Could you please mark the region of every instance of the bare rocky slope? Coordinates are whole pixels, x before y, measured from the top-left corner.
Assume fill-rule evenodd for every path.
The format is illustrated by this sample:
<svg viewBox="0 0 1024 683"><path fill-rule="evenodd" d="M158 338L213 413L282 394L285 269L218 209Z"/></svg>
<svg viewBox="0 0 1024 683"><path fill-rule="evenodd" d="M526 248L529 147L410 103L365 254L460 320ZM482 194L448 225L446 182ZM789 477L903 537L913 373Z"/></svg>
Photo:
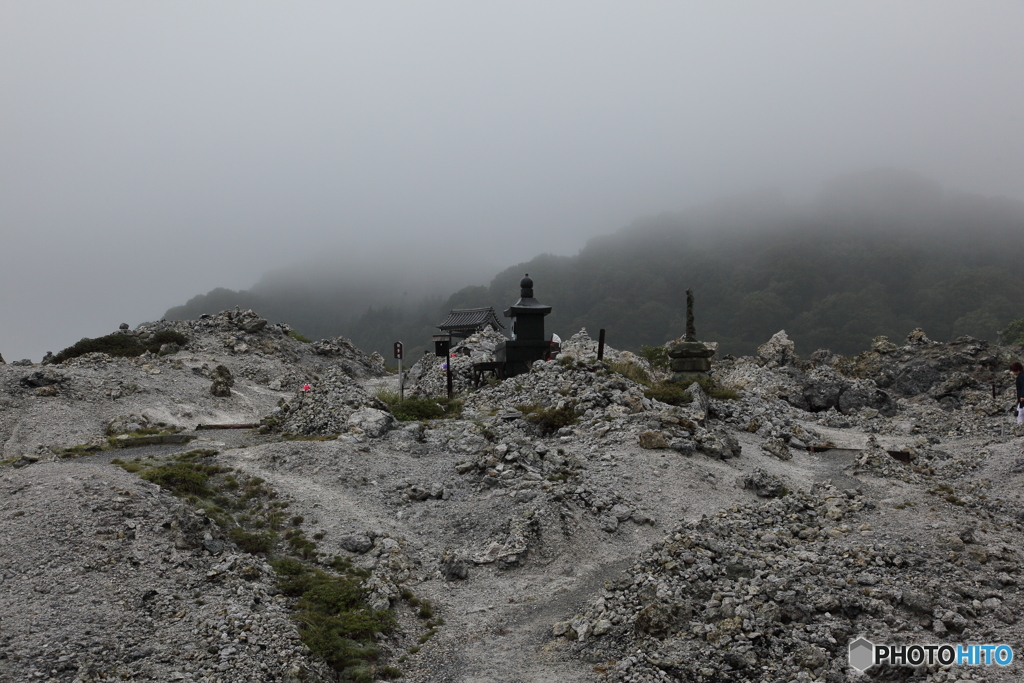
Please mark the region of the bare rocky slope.
<svg viewBox="0 0 1024 683"><path fill-rule="evenodd" d="M307 344L250 311L235 310L193 321L157 322L121 332L145 340L163 329L183 333L186 344L128 360L93 353L57 365L0 365L0 681L328 681L337 676L300 641L293 600L283 592L266 554L246 552L211 513L110 462L149 462L188 451L244 482L260 481L318 543L311 559L346 558L363 573L362 589L370 608L392 610L397 626L377 636L383 655L365 674L415 681L672 681L1023 680L1019 666L873 667L861 675L848 666L847 647L860 635L876 643L1005 643L1024 654L1020 596L1024 443L1007 413L1013 395L1004 367L1022 351L965 338L941 345L915 330L901 346L880 338L862 355L848 359L819 351L802 360L782 332L751 357L716 359L712 377L739 398L715 400L694 384L689 403L674 407L646 397L646 388L595 359L595 345L584 332L565 341L562 360L536 364L532 373L470 390L469 366L494 344L488 333L468 340L452 363L463 403L460 417L407 422L397 421L375 392L398 389L379 357L367 357L341 338ZM445 386L437 358L423 358L410 373L409 395L434 396ZM658 374L633 354L610 352L609 359ZM412 596L431 605L435 619L417 618ZM263 429L197 429L202 425L257 424Z"/></svg>

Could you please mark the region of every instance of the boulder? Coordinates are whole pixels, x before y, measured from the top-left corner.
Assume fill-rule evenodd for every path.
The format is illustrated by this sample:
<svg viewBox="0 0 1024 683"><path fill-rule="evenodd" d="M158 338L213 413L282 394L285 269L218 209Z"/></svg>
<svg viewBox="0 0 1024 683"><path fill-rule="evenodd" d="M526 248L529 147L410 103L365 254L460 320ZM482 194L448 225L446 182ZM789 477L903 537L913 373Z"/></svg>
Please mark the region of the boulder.
<svg viewBox="0 0 1024 683"><path fill-rule="evenodd" d="M373 548L373 541L367 535L361 534L352 534L341 538L339 542L343 549L353 553L362 554L367 552Z"/></svg>
<svg viewBox="0 0 1024 683"><path fill-rule="evenodd" d="M753 472L742 479L742 488L752 490L758 497L773 498L780 497L785 494L786 488L781 479L770 474L760 468L756 468Z"/></svg>
<svg viewBox="0 0 1024 683"><path fill-rule="evenodd" d="M447 555L441 559L440 570L445 581L465 580L469 578L469 565L465 560L455 555Z"/></svg>
<svg viewBox="0 0 1024 683"><path fill-rule="evenodd" d="M212 374L213 381L211 387L211 395L218 397L231 397L231 388L234 384L234 379L229 369L223 365L218 365L215 369Z"/></svg>
<svg viewBox="0 0 1024 683"><path fill-rule="evenodd" d="M898 348L895 344L889 341L887 336L882 335L873 338L871 342L871 350L881 354L887 354L896 352Z"/></svg>
<svg viewBox="0 0 1024 683"><path fill-rule="evenodd" d="M646 431L639 434L639 444L642 448L649 449L658 449L669 448L669 444L664 434L659 431Z"/></svg>
<svg viewBox="0 0 1024 683"><path fill-rule="evenodd" d="M368 407L364 407L350 414L347 423L348 427L354 430L358 429L368 437L377 438L384 435L394 425L396 420L392 414L386 411Z"/></svg>
<svg viewBox="0 0 1024 683"><path fill-rule="evenodd" d="M776 333L764 344L757 349L757 357L767 366L771 368L784 367L792 364L795 358L794 350L795 346L794 342L789 339L783 329Z"/></svg>
<svg viewBox="0 0 1024 683"><path fill-rule="evenodd" d="M787 461L792 459L792 454L787 444L782 438L772 437L765 440L761 445L761 450L766 453L771 455L781 460Z"/></svg>
<svg viewBox="0 0 1024 683"><path fill-rule="evenodd" d="M52 370L47 369L35 372L22 378L20 384L26 387L33 388L49 386L57 384L63 380L63 376Z"/></svg>

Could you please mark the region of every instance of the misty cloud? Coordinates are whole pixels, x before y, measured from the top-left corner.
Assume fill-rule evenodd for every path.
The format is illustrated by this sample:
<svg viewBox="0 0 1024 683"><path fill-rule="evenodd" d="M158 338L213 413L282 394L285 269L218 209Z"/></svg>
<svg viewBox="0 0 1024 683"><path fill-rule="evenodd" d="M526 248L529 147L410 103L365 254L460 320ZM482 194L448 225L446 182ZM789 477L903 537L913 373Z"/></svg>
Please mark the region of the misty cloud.
<svg viewBox="0 0 1024 683"><path fill-rule="evenodd" d="M766 186L796 198L807 198L832 176L883 165L919 171L946 187L1024 199L1024 83L1018 74L1024 51L1019 35L1024 4L965 4L952 2L840 5L807 2L595 5L590 3L296 5L292 3L180 3L156 5L125 3L7 3L0 11L0 351L9 362L111 331L122 321L134 325L213 287L249 288L270 270L307 262L311 269L425 269L456 285L481 284L484 274L544 252L574 254L590 236L610 232L643 216Z"/></svg>

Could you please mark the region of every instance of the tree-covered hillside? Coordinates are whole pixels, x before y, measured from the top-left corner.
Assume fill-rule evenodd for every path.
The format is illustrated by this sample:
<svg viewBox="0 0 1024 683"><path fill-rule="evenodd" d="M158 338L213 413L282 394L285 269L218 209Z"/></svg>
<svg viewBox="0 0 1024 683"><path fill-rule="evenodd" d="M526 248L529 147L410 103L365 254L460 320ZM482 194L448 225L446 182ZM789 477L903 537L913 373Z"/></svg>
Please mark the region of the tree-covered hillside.
<svg viewBox="0 0 1024 683"><path fill-rule="evenodd" d="M408 346L426 348L435 326L449 308L492 305L500 311L517 300L519 279L527 272L534 278L537 299L554 307L546 328L565 337L585 326L593 334L606 327L610 345L630 349L660 344L685 332L685 289L695 290L698 337L721 342L720 353L749 354L779 329L785 329L803 355L821 347L849 355L866 349L871 338L882 333L900 341L914 327L922 327L934 339L944 340L967 334L995 341L996 331L1024 315L1024 203L941 191L938 185L904 172L879 170L830 182L811 205L797 206L765 193L685 212L642 219L617 233L593 239L574 257L540 256L499 273L487 287L466 287L444 301L434 298L415 305L376 307L342 314L317 306L317 301L261 304L239 296L240 305L257 308L262 314L289 322L308 335L344 334L364 349L385 353L398 338ZM325 322L316 328L299 320ZM217 307L229 301L218 294Z"/></svg>

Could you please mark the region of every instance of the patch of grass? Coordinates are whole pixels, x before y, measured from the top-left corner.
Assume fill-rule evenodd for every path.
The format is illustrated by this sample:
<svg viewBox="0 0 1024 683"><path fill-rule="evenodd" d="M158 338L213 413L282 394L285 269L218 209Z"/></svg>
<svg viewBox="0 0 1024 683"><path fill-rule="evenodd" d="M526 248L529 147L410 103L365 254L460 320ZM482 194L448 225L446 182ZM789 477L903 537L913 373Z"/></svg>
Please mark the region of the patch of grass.
<svg viewBox="0 0 1024 683"><path fill-rule="evenodd" d="M288 336L300 342L305 343L312 343L312 340L308 338L294 330L289 330Z"/></svg>
<svg viewBox="0 0 1024 683"><path fill-rule="evenodd" d="M663 347L654 347L643 345L640 350L639 355L650 363L651 367L660 370L666 371L670 369L671 360L668 355L668 351Z"/></svg>
<svg viewBox="0 0 1024 683"><path fill-rule="evenodd" d="M616 373L641 384L649 386L651 383L651 378L645 369L635 364L624 362L614 362L609 364L609 369Z"/></svg>
<svg viewBox="0 0 1024 683"><path fill-rule="evenodd" d="M686 393L686 388L680 384L669 381L662 381L652 386L648 389L644 390L644 394L647 398L668 404L677 406L687 404L691 402L692 398L690 394Z"/></svg>
<svg viewBox="0 0 1024 683"><path fill-rule="evenodd" d="M278 586L286 595L298 598L296 619L303 642L315 653L342 675L343 679L358 680L362 670L379 657L379 650L375 643L375 634L391 632L396 623L388 610L371 610L366 606L364 593L360 585L362 576L354 572L332 575L291 558L282 558L271 563L278 575Z"/></svg>
<svg viewBox="0 0 1024 683"><path fill-rule="evenodd" d="M423 599L420 603L419 609L417 615L420 619L429 620L434 616L433 608L429 600Z"/></svg>
<svg viewBox="0 0 1024 683"><path fill-rule="evenodd" d="M537 425L543 435L550 435L565 427L576 424L578 417L575 411L575 404L570 403L561 408L546 408L534 410L526 415L526 419L533 424Z"/></svg>
<svg viewBox="0 0 1024 683"><path fill-rule="evenodd" d="M424 644L438 632L438 629L431 629L426 632L418 637L417 641L420 645Z"/></svg>
<svg viewBox="0 0 1024 683"><path fill-rule="evenodd" d="M119 466L128 472L135 473L142 471L145 467L144 465L138 462L128 462L118 459L113 459L111 463Z"/></svg>
<svg viewBox="0 0 1024 683"><path fill-rule="evenodd" d="M377 636L392 631L396 623L389 610L373 610L367 605L362 583L371 573L355 568L349 560L337 556L326 562L319 558L316 542L305 537L301 527L305 520L301 515L288 515L289 500L275 500L277 494L259 477L249 478L212 460L218 451L198 449L167 458L112 462L175 493L202 511L244 552L265 554L276 572L278 587L285 595L294 599L294 615L303 643L333 668L341 681L372 681L374 677L397 678L402 672L394 667L377 668L381 653L376 643ZM320 567L310 563L318 559Z"/></svg>
<svg viewBox="0 0 1024 683"><path fill-rule="evenodd" d="M98 452L105 450L103 447L91 444L81 444L65 448L58 453L58 457L63 458L71 458Z"/></svg>
<svg viewBox="0 0 1024 683"><path fill-rule="evenodd" d="M174 462L145 470L141 475L143 479L155 483L177 495L207 495L211 493L206 485L209 479L209 475L201 467L189 462Z"/></svg>
<svg viewBox="0 0 1024 683"><path fill-rule="evenodd" d="M401 400L397 392L385 390L380 390L376 393L376 397L386 404L390 412L400 421L409 421L451 418L461 417L462 402L455 399L450 400L446 398L412 398Z"/></svg>
<svg viewBox="0 0 1024 683"><path fill-rule="evenodd" d="M739 394L734 390L723 388L714 379L708 378L697 381L707 396L711 398L719 400L735 400L739 399Z"/></svg>
<svg viewBox="0 0 1024 683"><path fill-rule="evenodd" d="M260 533L261 532L249 532L239 527L235 527L229 530L229 536L243 551L253 554L262 553L269 554L272 550L276 541L276 534L272 531Z"/></svg>

